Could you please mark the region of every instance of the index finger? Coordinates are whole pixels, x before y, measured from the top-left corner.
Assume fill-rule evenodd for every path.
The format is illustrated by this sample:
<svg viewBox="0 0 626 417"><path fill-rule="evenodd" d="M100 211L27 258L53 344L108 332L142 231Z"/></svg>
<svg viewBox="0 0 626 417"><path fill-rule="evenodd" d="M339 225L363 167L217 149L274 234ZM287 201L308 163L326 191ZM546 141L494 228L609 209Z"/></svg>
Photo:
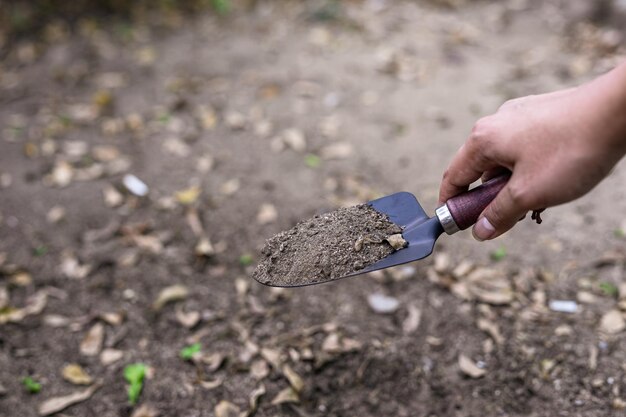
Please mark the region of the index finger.
<svg viewBox="0 0 626 417"><path fill-rule="evenodd" d="M485 155L481 148L481 144L476 143L480 140L471 138L459 149L447 169L444 173L439 194L439 204L443 204L449 199L456 195L468 190L470 184L479 179L483 174L486 171L499 167L497 163Z"/></svg>

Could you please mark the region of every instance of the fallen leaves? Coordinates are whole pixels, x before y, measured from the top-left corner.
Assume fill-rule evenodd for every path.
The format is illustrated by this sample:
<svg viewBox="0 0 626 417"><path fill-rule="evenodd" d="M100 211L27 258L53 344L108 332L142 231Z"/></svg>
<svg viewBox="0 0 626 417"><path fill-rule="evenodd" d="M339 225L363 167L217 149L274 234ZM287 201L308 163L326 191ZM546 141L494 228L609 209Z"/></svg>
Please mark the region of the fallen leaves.
<svg viewBox="0 0 626 417"><path fill-rule="evenodd" d="M143 404L135 410L131 416L132 417L158 417L160 416L160 412L154 407L148 404Z"/></svg>
<svg viewBox="0 0 626 417"><path fill-rule="evenodd" d="M601 317L599 329L603 332L609 334L616 334L622 332L626 327L626 321L622 313L618 310L610 310Z"/></svg>
<svg viewBox="0 0 626 417"><path fill-rule="evenodd" d="M257 216L257 221L260 225L264 225L272 223L276 221L278 217L278 213L274 205L267 203L265 203L260 206Z"/></svg>
<svg viewBox="0 0 626 417"><path fill-rule="evenodd" d="M300 402L298 394L292 387L287 387L279 392L271 401L271 405L277 405L287 403L294 403L296 404Z"/></svg>
<svg viewBox="0 0 626 417"><path fill-rule="evenodd" d="M104 337L104 333L105 331L103 323L97 323L92 326L83 339L80 344L80 351L82 355L87 356L94 356L99 354L102 348Z"/></svg>
<svg viewBox="0 0 626 417"><path fill-rule="evenodd" d="M486 374L486 370L478 366L477 364L464 354L460 354L458 360L458 364L460 369L462 373L472 378L477 379L482 377Z"/></svg>
<svg viewBox="0 0 626 417"><path fill-rule="evenodd" d="M419 327L421 320L421 316L422 314L420 309L414 304L410 304L407 309L408 310L408 314L402 324L402 330L405 335L410 335L416 332Z"/></svg>
<svg viewBox="0 0 626 417"><path fill-rule="evenodd" d="M43 311L47 304L48 295L46 291L42 290L37 292L27 299L26 306L22 308L12 308L6 307L0 310L0 325L7 323L16 323L25 319L26 317L39 314Z"/></svg>
<svg viewBox="0 0 626 417"><path fill-rule="evenodd" d="M152 308L156 311L160 311L165 305L179 301L184 300L189 295L189 291L187 287L183 285L177 284L165 288L161 290L157 298L153 303Z"/></svg>
<svg viewBox="0 0 626 417"><path fill-rule="evenodd" d="M214 412L216 417L241 417L241 411L239 407L234 404L230 402L225 400L221 400L215 407Z"/></svg>
<svg viewBox="0 0 626 417"><path fill-rule="evenodd" d="M198 199L201 193L200 186L195 185L186 189L175 192L175 197L177 201L181 204L186 205L191 205L195 203Z"/></svg>
<svg viewBox="0 0 626 417"><path fill-rule="evenodd" d="M84 390L80 391L64 396L51 398L43 402L38 408L38 412L40 416L46 416L54 414L63 410L73 405L88 400L101 386L101 384L96 384Z"/></svg>
<svg viewBox="0 0 626 417"><path fill-rule="evenodd" d="M76 364L68 364L63 368L62 373L63 378L67 381L75 385L89 385L94 381L91 377L80 365Z"/></svg>

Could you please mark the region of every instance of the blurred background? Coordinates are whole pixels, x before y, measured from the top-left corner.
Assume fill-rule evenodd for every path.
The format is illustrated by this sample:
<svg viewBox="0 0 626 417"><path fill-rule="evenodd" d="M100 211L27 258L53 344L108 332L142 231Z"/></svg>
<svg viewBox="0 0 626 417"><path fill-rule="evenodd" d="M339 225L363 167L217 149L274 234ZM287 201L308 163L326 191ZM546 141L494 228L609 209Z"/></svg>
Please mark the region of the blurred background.
<svg viewBox="0 0 626 417"><path fill-rule="evenodd" d="M625 1L539 0L289 0L0 1L0 416L246 416L618 416L626 409L626 216L626 171L622 163L593 193L571 204L545 211L541 226L524 220L509 234L490 243L476 243L469 233L441 237L434 256L419 263L325 285L285 290L262 287L250 278L265 239L312 215L402 190L414 193L432 216L442 173L476 121L510 98L576 86L610 69L625 58L626 8Z"/></svg>

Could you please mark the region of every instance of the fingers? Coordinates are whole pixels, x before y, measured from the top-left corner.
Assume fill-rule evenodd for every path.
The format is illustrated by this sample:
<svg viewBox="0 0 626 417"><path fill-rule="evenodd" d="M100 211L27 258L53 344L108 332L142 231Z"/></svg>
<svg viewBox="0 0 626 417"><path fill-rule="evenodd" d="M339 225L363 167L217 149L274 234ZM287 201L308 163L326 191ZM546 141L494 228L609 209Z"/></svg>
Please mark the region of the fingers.
<svg viewBox="0 0 626 417"><path fill-rule="evenodd" d="M477 180L486 172L499 167L500 165L495 158L495 154L496 145L492 139L493 136L490 131L489 123L486 118L478 121L466 143L461 147L455 156L444 174L440 188L439 199L439 204L442 204L450 198L458 194L467 190L470 184Z"/></svg>
<svg viewBox="0 0 626 417"><path fill-rule="evenodd" d="M513 178L509 182L483 212L474 226L472 231L474 238L480 241L493 239L511 229L529 210L527 202Z"/></svg>
<svg viewBox="0 0 626 417"><path fill-rule="evenodd" d="M499 166L499 167L489 170L483 173L481 177L481 182L485 182L491 179L504 174L506 173L510 174L509 170L503 167Z"/></svg>

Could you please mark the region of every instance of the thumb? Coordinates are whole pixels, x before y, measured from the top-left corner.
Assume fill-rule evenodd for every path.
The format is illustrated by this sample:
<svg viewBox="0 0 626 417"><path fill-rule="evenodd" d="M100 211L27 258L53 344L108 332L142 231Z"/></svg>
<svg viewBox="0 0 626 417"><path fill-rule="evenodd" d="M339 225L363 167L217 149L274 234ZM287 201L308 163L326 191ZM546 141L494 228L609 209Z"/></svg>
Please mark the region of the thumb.
<svg viewBox="0 0 626 417"><path fill-rule="evenodd" d="M513 177L508 183L498 194L495 198L485 209L481 214L473 228L472 232L475 239L480 241L492 239L499 236L512 228L520 218L524 217L528 209L522 202L519 195L516 191Z"/></svg>

